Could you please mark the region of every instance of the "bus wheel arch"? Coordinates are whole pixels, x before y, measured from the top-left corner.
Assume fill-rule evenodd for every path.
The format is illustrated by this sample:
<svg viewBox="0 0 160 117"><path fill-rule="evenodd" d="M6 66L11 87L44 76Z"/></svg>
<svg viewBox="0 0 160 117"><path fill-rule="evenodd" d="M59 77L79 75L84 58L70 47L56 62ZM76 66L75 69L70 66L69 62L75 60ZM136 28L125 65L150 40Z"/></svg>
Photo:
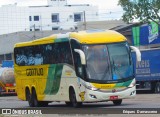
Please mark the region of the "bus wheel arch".
<svg viewBox="0 0 160 117"><path fill-rule="evenodd" d="M70 85L69 90L69 99L73 107L77 108L81 106L82 104L82 102L77 102L77 99L75 91L72 85L71 87Z"/></svg>

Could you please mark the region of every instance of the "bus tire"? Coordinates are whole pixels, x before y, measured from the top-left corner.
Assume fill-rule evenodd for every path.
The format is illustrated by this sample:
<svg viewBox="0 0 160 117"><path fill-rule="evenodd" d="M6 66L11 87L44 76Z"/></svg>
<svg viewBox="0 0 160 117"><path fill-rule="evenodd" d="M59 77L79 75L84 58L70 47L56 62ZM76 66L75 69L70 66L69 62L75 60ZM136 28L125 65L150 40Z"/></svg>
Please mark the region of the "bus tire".
<svg viewBox="0 0 160 117"><path fill-rule="evenodd" d="M120 100L113 100L113 104L116 105L121 105L122 101L122 99L118 99Z"/></svg>
<svg viewBox="0 0 160 117"><path fill-rule="evenodd" d="M70 101L73 107L77 108L81 107L82 103L83 102L77 102L76 96L75 92L73 88L71 88L69 93L70 99Z"/></svg>
<svg viewBox="0 0 160 117"><path fill-rule="evenodd" d="M157 82L155 88L155 93L160 93L160 82Z"/></svg>
<svg viewBox="0 0 160 117"><path fill-rule="evenodd" d="M68 106L72 106L72 103L68 101L65 101L65 104Z"/></svg>
<svg viewBox="0 0 160 117"><path fill-rule="evenodd" d="M33 99L29 89L27 87L26 92L26 100L27 100L30 107L34 107Z"/></svg>
<svg viewBox="0 0 160 117"><path fill-rule="evenodd" d="M40 105L39 101L37 99L37 95L35 90L34 87L32 91L32 95L34 106L35 107L39 107Z"/></svg>
<svg viewBox="0 0 160 117"><path fill-rule="evenodd" d="M47 107L49 102L45 101L41 101L37 103L39 103L39 106L43 107Z"/></svg>

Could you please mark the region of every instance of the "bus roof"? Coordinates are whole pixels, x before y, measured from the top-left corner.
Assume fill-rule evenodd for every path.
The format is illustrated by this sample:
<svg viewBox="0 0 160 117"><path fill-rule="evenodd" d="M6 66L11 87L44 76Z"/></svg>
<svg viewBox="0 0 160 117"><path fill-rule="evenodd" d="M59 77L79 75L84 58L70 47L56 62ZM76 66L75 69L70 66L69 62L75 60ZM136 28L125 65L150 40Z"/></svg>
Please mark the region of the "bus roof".
<svg viewBox="0 0 160 117"><path fill-rule="evenodd" d="M89 30L87 31L71 32L72 33L62 34L56 34L46 37L40 39L32 40L34 41L23 42L15 44L15 47L18 47L29 46L43 44L51 43L62 42L70 39L74 39L81 43L85 44L89 44L106 43L110 43L126 41L126 38L121 34L115 31L107 30Z"/></svg>
<svg viewBox="0 0 160 117"><path fill-rule="evenodd" d="M70 38L73 38L77 40L81 43L89 44L104 43L110 43L119 42L126 41L126 38L121 34L115 31L109 30L88 30L90 31L86 31L74 32L70 34Z"/></svg>

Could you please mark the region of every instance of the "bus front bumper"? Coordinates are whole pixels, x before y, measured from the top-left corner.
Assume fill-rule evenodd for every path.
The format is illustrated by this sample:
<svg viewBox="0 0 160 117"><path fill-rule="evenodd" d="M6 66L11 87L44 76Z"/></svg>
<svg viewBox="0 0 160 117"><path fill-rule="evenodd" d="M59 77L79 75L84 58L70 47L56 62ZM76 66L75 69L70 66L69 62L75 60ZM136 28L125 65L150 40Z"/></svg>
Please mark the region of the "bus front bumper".
<svg viewBox="0 0 160 117"><path fill-rule="evenodd" d="M99 90L95 91L92 90L86 89L86 93L84 97L85 98L83 102L95 102L106 101L110 101L122 99L133 98L136 96L136 90L135 86L131 88L128 88L122 91L117 91L117 92L115 91L111 92L97 91Z"/></svg>

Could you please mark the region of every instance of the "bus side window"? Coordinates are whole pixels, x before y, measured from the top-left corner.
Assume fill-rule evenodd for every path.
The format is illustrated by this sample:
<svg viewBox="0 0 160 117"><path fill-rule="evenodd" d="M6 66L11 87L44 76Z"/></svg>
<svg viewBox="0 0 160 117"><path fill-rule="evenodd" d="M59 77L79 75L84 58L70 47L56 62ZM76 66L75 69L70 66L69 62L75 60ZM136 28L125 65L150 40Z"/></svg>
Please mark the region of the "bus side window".
<svg viewBox="0 0 160 117"><path fill-rule="evenodd" d="M80 56L76 51L75 53L74 49L80 49L80 45L77 41L73 40L71 40L71 44L72 50L74 61L75 70L77 75L78 76L82 78L83 78L84 75L82 74L84 74L83 71L81 62L80 57Z"/></svg>

